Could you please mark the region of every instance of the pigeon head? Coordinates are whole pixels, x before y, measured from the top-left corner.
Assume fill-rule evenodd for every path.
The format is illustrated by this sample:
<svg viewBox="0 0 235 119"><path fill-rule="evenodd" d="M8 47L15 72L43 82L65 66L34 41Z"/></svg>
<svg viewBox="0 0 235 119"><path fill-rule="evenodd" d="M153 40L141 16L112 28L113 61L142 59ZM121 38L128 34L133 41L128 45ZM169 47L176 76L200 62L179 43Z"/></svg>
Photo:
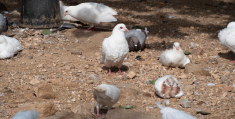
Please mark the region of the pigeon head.
<svg viewBox="0 0 235 119"><path fill-rule="evenodd" d="M173 46L173 49L179 51L181 48L179 42L175 42Z"/></svg>
<svg viewBox="0 0 235 119"><path fill-rule="evenodd" d="M72 10L74 6L69 6L71 7L66 7L68 8L64 9L64 18L66 15L70 15L72 11L71 8Z"/></svg>
<svg viewBox="0 0 235 119"><path fill-rule="evenodd" d="M125 24L120 23L122 24L117 24L114 28L115 31L122 31L123 32L128 31L128 30L125 25Z"/></svg>

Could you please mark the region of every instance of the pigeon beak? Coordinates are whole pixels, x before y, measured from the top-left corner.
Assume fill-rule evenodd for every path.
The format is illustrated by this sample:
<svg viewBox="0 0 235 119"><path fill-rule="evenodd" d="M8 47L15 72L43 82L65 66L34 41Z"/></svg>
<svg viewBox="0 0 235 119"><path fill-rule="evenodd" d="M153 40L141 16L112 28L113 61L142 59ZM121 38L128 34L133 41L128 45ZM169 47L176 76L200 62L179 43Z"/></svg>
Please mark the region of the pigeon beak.
<svg viewBox="0 0 235 119"><path fill-rule="evenodd" d="M128 32L130 30L127 29L123 29Z"/></svg>
<svg viewBox="0 0 235 119"><path fill-rule="evenodd" d="M179 49L177 46L176 50L178 51Z"/></svg>
<svg viewBox="0 0 235 119"><path fill-rule="evenodd" d="M135 50L137 50L137 45L133 45L135 46Z"/></svg>
<svg viewBox="0 0 235 119"><path fill-rule="evenodd" d="M64 13L64 18L66 15L66 13Z"/></svg>

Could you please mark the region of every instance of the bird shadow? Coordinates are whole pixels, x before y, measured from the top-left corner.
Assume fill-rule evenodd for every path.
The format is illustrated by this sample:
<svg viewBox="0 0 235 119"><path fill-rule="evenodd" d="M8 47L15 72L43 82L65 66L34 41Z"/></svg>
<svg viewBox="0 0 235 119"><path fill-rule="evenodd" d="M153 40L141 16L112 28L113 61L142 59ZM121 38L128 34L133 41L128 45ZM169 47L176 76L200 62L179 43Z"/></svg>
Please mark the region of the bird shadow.
<svg viewBox="0 0 235 119"><path fill-rule="evenodd" d="M173 47L174 42L165 42L167 41L160 42L156 41L156 42L150 44L146 44L146 49L162 50L164 50L169 49Z"/></svg>
<svg viewBox="0 0 235 119"><path fill-rule="evenodd" d="M231 51L230 51L226 53L218 53L219 56L226 59L231 60L235 60L235 53L234 53Z"/></svg>
<svg viewBox="0 0 235 119"><path fill-rule="evenodd" d="M123 72L126 72L130 69L125 65L121 65L123 66L119 69ZM116 73L120 70L116 67L111 67L111 71L115 73ZM109 68L105 66L104 66L102 68L103 70L107 70L108 72Z"/></svg>

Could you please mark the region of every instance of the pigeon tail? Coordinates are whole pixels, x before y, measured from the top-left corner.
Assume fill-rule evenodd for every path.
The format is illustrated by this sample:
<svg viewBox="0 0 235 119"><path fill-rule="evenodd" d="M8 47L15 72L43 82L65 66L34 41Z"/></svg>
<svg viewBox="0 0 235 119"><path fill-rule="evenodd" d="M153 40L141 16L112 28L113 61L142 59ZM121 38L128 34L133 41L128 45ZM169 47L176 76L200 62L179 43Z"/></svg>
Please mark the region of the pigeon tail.
<svg viewBox="0 0 235 119"><path fill-rule="evenodd" d="M156 104L161 110L165 107L161 106L160 102L156 101Z"/></svg>

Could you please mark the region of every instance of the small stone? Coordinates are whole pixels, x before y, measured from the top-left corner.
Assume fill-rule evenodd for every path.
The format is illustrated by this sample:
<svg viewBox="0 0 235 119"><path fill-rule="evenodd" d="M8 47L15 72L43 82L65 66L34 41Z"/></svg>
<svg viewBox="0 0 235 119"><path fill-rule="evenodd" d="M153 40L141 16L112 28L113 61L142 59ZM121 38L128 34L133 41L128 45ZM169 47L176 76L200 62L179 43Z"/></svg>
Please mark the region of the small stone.
<svg viewBox="0 0 235 119"><path fill-rule="evenodd" d="M191 55L203 55L205 53L204 50L203 50L200 48L196 49L191 52Z"/></svg>
<svg viewBox="0 0 235 119"><path fill-rule="evenodd" d="M207 86L215 86L215 84L213 83L208 83Z"/></svg>
<svg viewBox="0 0 235 119"><path fill-rule="evenodd" d="M0 91L0 97L4 96L3 95Z"/></svg>
<svg viewBox="0 0 235 119"><path fill-rule="evenodd" d="M222 75L221 75L220 79L220 83L223 84L230 85L230 81L229 80L226 76Z"/></svg>
<svg viewBox="0 0 235 119"><path fill-rule="evenodd" d="M226 92L231 92L232 90L231 86L225 86L222 90Z"/></svg>
<svg viewBox="0 0 235 119"><path fill-rule="evenodd" d="M70 53L74 55L82 55L82 52L80 51L71 51Z"/></svg>
<svg viewBox="0 0 235 119"><path fill-rule="evenodd" d="M180 99L180 105L184 108L191 108L190 102L189 101L184 99Z"/></svg>
<svg viewBox="0 0 235 119"><path fill-rule="evenodd" d="M24 85L23 88L25 90L29 90L29 85Z"/></svg>
<svg viewBox="0 0 235 119"><path fill-rule="evenodd" d="M219 80L220 78L221 77L215 74L211 74L214 79Z"/></svg>
<svg viewBox="0 0 235 119"><path fill-rule="evenodd" d="M52 86L48 84L41 84L33 90L35 90L35 92L36 96L41 98L44 99L54 99L55 97L55 96Z"/></svg>
<svg viewBox="0 0 235 119"><path fill-rule="evenodd" d="M144 91L143 96L147 97L151 97L152 96L151 93L145 92Z"/></svg>
<svg viewBox="0 0 235 119"><path fill-rule="evenodd" d="M167 107L170 103L170 100L165 100L165 104Z"/></svg>
<svg viewBox="0 0 235 119"><path fill-rule="evenodd" d="M39 83L41 82L36 79L34 79L30 81L29 84L34 85Z"/></svg>
<svg viewBox="0 0 235 119"><path fill-rule="evenodd" d="M133 71L131 71L127 74L127 78L131 79L135 77L136 75L137 74Z"/></svg>

